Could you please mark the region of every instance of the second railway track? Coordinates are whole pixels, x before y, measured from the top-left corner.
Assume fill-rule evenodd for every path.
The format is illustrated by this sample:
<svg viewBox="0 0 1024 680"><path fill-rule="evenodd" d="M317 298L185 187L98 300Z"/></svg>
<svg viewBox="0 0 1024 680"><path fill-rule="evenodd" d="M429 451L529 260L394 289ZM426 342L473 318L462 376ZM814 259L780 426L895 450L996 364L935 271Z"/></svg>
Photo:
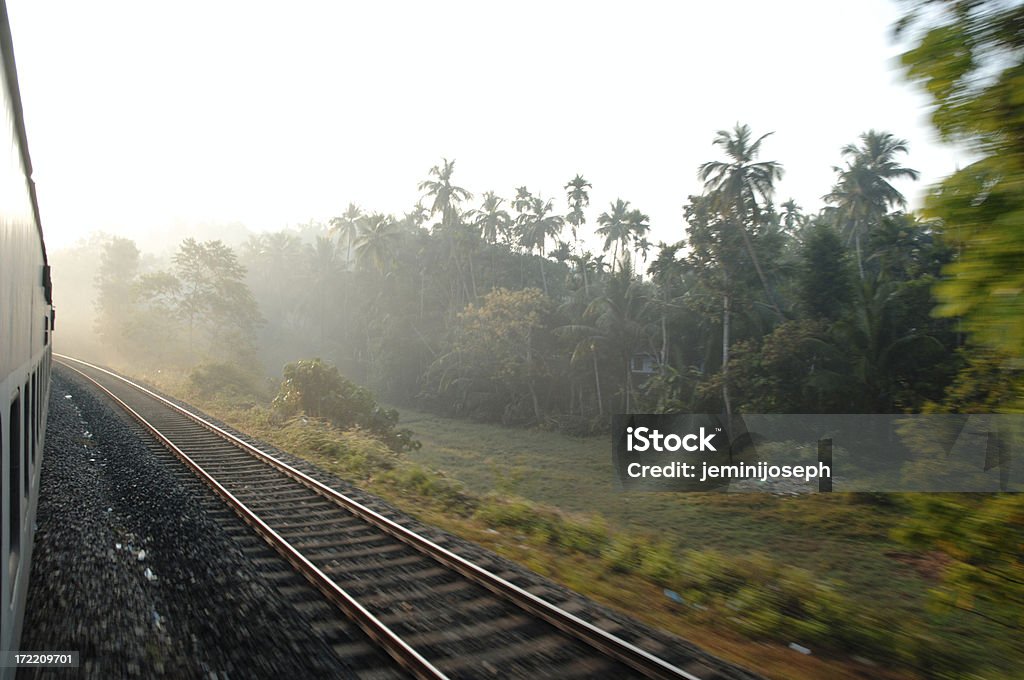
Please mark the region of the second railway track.
<svg viewBox="0 0 1024 680"><path fill-rule="evenodd" d="M642 647L664 647L654 640L627 641L513 583L396 522L154 392L98 366L60 355L57 359L99 387L206 482L245 521L406 670L421 678L510 676L531 677L649 677L706 680L757 678L752 674L704 655L673 649L672 663Z"/></svg>

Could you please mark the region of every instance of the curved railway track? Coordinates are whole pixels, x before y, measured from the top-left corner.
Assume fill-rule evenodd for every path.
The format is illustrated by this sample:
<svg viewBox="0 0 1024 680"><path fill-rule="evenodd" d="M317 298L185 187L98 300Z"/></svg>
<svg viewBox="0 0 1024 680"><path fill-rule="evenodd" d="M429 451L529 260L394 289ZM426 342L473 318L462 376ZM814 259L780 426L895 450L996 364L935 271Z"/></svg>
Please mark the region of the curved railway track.
<svg viewBox="0 0 1024 680"><path fill-rule="evenodd" d="M437 544L216 425L148 389L107 370L70 357L55 355L60 362L98 387L185 464L300 573L405 669L420 679L517 675L531 677L648 677L693 680L754 679L753 674L702 655L672 663L585 620Z"/></svg>

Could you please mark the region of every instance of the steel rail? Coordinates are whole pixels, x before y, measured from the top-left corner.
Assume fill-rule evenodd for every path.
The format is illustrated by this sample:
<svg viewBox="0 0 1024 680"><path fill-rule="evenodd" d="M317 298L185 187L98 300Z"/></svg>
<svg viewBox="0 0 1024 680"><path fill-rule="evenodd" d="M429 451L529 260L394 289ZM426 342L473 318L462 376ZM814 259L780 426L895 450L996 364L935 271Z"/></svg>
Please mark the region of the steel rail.
<svg viewBox="0 0 1024 680"><path fill-rule="evenodd" d="M144 387L107 369L66 355L54 354L67 365L66 361L73 361L110 376L145 394L186 417L246 452L336 503L357 517L463 575L467 578L610 657L627 665L648 677L698 680L702 679L568 612L427 539L252 445L233 434ZM69 366L92 381L96 382L80 371Z"/></svg>
<svg viewBox="0 0 1024 680"><path fill-rule="evenodd" d="M209 486L250 526L329 599L402 666L416 677L425 680L447 680L447 676L435 667L304 556L275 530L264 522L252 511L139 413L116 395L87 374L68 364L64 360L76 361L119 377L105 370L63 355L54 355L60 358L63 365L79 374L102 391L137 421L166 448L182 461L204 482Z"/></svg>

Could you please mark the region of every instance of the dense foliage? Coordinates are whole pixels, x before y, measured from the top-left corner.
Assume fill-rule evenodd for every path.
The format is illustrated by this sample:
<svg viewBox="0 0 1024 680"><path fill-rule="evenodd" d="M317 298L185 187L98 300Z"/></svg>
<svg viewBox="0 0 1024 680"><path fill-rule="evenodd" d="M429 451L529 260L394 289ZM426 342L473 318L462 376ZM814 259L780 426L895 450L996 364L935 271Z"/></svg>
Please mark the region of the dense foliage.
<svg viewBox="0 0 1024 680"><path fill-rule="evenodd" d="M956 253L946 242L942 226L899 211L904 201L888 180L916 174L898 163L907 145L889 133L870 131L836 154L847 159L818 214L806 214L791 200L776 210L773 191L783 164L758 158L770 138L739 124L712 140L723 156L697 168L706 192L687 199L678 243L648 243L649 218L625 200L617 200L596 218L592 238L601 239L603 253L586 250L588 182L579 174L565 185L565 216L557 214L556 202L520 186L510 202L489 191L475 208L471 192L456 184L455 163L445 159L420 185L425 202L400 219L351 206L331 223L251 237L236 256L224 243L185 240L168 270L146 271L131 244L115 239L105 246L99 292L101 310L132 308L144 325L127 325L114 343L161 362L193 363L204 356L219 360L256 340L258 354L269 371L303 356L322 356L335 364L344 378L373 389L389 402L427 407L441 413L511 424L544 424L583 434L606 426L608 413L647 410L826 412L894 412L939 402L964 362L954 320L934 319L932 288ZM117 275L135 279L134 297L122 301L104 282ZM153 335L183 337L176 351Z"/></svg>

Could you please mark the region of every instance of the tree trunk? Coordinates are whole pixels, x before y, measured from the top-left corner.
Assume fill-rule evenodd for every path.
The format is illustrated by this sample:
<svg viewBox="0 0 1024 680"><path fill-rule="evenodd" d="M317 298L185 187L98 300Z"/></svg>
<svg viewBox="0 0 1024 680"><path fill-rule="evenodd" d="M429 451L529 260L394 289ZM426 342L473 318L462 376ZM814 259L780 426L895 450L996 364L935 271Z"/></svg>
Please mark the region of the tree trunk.
<svg viewBox="0 0 1024 680"><path fill-rule="evenodd" d="M599 372L599 368L596 351L595 348L592 352L593 363L594 367L596 391L597 400L598 404L599 416L603 416L603 404Z"/></svg>
<svg viewBox="0 0 1024 680"><path fill-rule="evenodd" d="M540 411L539 402L532 381L529 381L528 385L536 421L539 425L542 421L541 410Z"/></svg>
<svg viewBox="0 0 1024 680"><path fill-rule="evenodd" d="M859 232L855 236L855 246L860 280L862 283L864 279L864 274L862 257L860 243Z"/></svg>
<svg viewBox="0 0 1024 680"><path fill-rule="evenodd" d="M746 229L741 220L739 227L744 243L766 295L769 303L781 320L785 318L775 301L774 297L760 264L759 259L754 251Z"/></svg>
<svg viewBox="0 0 1024 680"><path fill-rule="evenodd" d="M729 380L729 350L731 311L731 300L729 292L725 292L723 296L723 330L722 353L722 378L723 382L722 386L723 400L727 418L731 420L732 412L728 386Z"/></svg>
<svg viewBox="0 0 1024 680"><path fill-rule="evenodd" d="M477 288L475 278L475 270L474 270L472 253L469 253L468 255L470 275L472 294L474 302L477 298Z"/></svg>
<svg viewBox="0 0 1024 680"><path fill-rule="evenodd" d="M631 377L632 370L631 369L631 358L627 355L625 364L626 366L624 390L625 388L625 404L624 413L630 413L631 403L632 380Z"/></svg>
<svg viewBox="0 0 1024 680"><path fill-rule="evenodd" d="M663 309L661 316L662 344L660 355L659 373L664 374L664 371L667 364L667 358L669 343L667 328L667 315Z"/></svg>

